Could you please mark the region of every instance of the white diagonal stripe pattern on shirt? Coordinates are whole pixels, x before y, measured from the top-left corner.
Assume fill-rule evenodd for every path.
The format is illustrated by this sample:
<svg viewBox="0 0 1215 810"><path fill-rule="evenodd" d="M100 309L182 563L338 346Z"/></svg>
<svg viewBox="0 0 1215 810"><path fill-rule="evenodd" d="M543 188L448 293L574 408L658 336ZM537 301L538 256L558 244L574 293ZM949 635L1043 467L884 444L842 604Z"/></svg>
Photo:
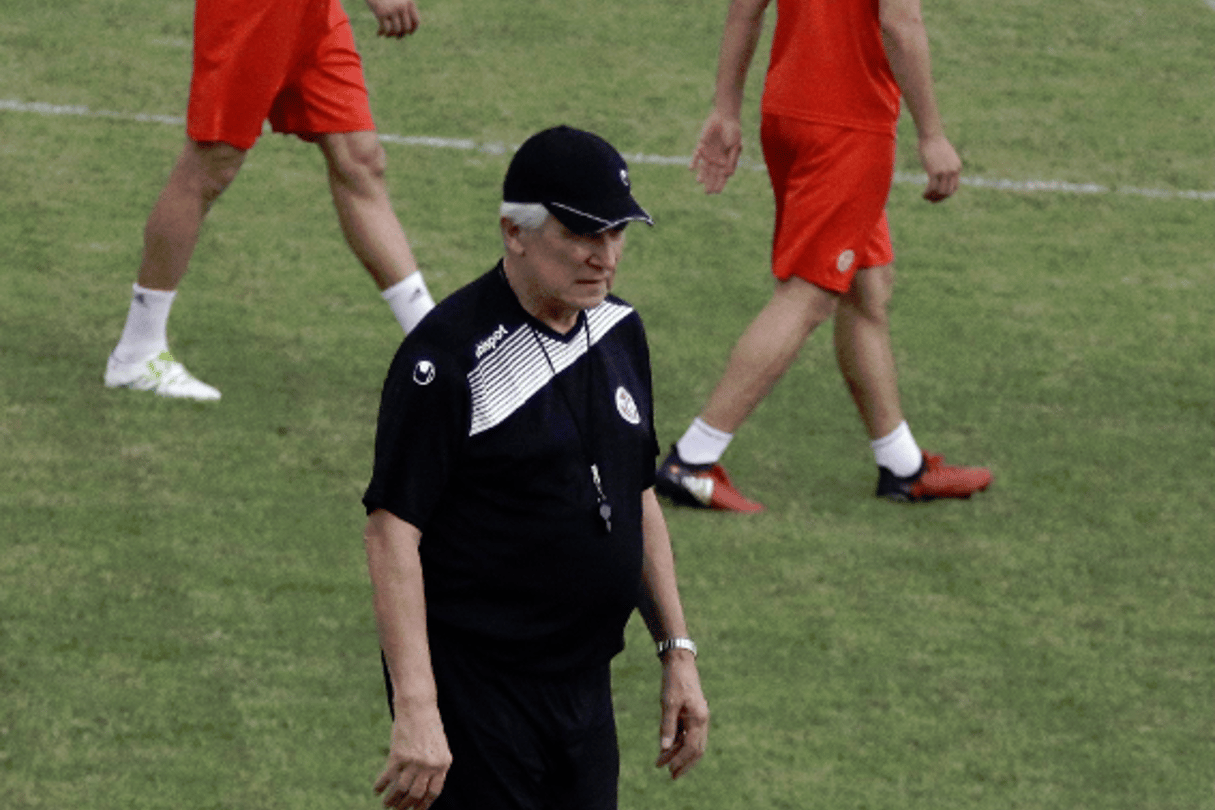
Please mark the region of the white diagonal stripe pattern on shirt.
<svg viewBox="0 0 1215 810"><path fill-rule="evenodd" d="M536 332L533 339L531 327L524 325L510 334L480 361L468 375L472 412L469 435L473 436L499 425L520 408L554 378L553 370L559 373L573 365L587 350L587 341L582 333L567 342L558 341ZM587 312L591 345L595 344L616 325L634 311L630 306L606 302ZM545 346L542 350L537 338Z"/></svg>

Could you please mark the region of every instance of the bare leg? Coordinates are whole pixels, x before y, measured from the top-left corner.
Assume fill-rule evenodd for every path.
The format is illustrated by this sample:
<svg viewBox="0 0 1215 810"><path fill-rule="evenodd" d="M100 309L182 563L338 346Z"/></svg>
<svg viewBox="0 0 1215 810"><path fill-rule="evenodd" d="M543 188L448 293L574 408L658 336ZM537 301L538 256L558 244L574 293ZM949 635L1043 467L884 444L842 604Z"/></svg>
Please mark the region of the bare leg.
<svg viewBox="0 0 1215 810"><path fill-rule="evenodd" d="M824 321L830 317L836 305L837 295L793 276L789 281L778 282L772 298L744 332L735 345L725 371L701 414L701 419L718 430L733 434L765 397L793 363L806 339Z"/></svg>
<svg viewBox="0 0 1215 810"><path fill-rule="evenodd" d="M351 249L370 274L381 291L388 289L417 271L417 265L409 243L390 201L385 180L386 157L375 131L325 134L318 142L328 162L330 186L340 225Z"/></svg>
<svg viewBox="0 0 1215 810"><path fill-rule="evenodd" d="M225 143L200 143L188 139L147 221L144 238L144 251L138 278L140 286L150 289L168 291L175 290L186 273L197 242L202 223L212 204L232 182L244 161L246 152Z"/></svg>
<svg viewBox="0 0 1215 810"><path fill-rule="evenodd" d="M147 220L144 235L144 250L137 281L122 335L107 363L104 382L107 387L121 387L154 392L162 396L207 401L219 400L221 392L190 375L182 365L169 355L166 331L170 308L177 287L188 270L203 221L212 204L232 182L244 161L245 151L224 143L201 143L187 140L165 186Z"/></svg>
<svg viewBox="0 0 1215 810"><path fill-rule="evenodd" d="M894 273L892 264L860 270L854 279L852 287L839 301L834 324L834 339L837 361L870 438L877 439L888 435L903 422L895 365L891 344L887 309L893 289Z"/></svg>
<svg viewBox="0 0 1215 810"><path fill-rule="evenodd" d="M968 498L974 493L986 490L992 482L992 473L986 468L948 465L942 456L924 453L914 439L902 415L887 315L894 279L893 266L887 265L860 270L848 293L841 299L835 322L835 345L838 362L869 435L876 462L880 469L876 495L903 503L941 498Z"/></svg>

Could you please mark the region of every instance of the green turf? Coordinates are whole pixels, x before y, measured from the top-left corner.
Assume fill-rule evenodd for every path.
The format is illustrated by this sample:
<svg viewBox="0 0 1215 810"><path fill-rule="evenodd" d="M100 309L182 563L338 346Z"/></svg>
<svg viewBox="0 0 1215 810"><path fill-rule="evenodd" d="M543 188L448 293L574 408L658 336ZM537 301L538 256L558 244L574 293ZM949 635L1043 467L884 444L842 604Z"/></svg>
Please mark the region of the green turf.
<svg viewBox="0 0 1215 810"><path fill-rule="evenodd" d="M1106 194L1020 193L971 187L940 207L920 202L915 185L896 184L889 204L900 268L892 319L906 412L925 447L995 470L993 490L971 501L902 507L876 501L871 457L822 333L740 434L727 459L737 481L771 508L752 518L669 510L685 599L714 716L709 755L694 773L674 786L650 766L656 753L658 668L639 622L615 668L623 763L621 808L1212 809L1215 570L1211 545L1215 462L1215 300L1211 200L1125 195L1118 190L1215 191L1214 11L1198 0L979 3L941 0L926 8L945 119L973 177L1104 185ZM0 808L369 808L388 733L360 535L379 385L400 333L340 239L316 149L288 138L265 137L210 218L169 327L174 351L225 396L218 406L169 402L100 386L105 359L122 327L145 218L180 146L182 127L134 117L182 115L189 70L190 3L9 0L0 21L0 101L88 106L91 116L0 110ZM560 120L602 132L627 154L688 155L708 106L723 3L424 4L424 30L406 43L375 41L368 12L350 2L381 132L510 145ZM659 225L631 230L617 290L640 309L651 337L661 440L673 441L702 404L736 336L766 299L771 202L764 173L745 167L722 197L705 198L682 167L634 163L634 188ZM433 292L441 296L475 277L498 257L494 212L507 156L497 151L389 145L390 185ZM749 167L759 160L755 129L761 62L747 104ZM899 168L918 170L906 138Z"/></svg>

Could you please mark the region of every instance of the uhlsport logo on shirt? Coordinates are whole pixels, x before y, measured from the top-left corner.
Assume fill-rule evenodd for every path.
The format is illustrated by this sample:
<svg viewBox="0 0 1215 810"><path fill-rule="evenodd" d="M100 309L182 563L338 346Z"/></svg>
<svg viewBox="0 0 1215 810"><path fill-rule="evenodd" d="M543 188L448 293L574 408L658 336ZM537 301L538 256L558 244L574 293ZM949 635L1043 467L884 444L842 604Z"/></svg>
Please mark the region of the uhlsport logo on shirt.
<svg viewBox="0 0 1215 810"><path fill-rule="evenodd" d="M505 325L499 324L492 334L477 344L475 348L475 356L478 360L484 355L497 347L501 340L507 336L508 333Z"/></svg>
<svg viewBox="0 0 1215 810"><path fill-rule="evenodd" d="M633 425L638 425L641 420L639 411L633 398L629 392L622 386L617 388L615 395L615 401L618 412L625 421Z"/></svg>

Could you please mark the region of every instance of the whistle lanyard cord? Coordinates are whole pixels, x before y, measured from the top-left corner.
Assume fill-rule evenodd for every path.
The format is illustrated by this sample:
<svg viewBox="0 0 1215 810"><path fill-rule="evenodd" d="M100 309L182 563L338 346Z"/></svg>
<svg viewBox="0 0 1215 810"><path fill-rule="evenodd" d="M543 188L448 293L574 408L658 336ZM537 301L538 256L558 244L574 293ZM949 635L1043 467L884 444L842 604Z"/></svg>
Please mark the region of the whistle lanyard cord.
<svg viewBox="0 0 1215 810"><path fill-rule="evenodd" d="M580 316L586 344L587 375L586 418L586 432L584 433L575 410L564 387L557 380L557 370L540 336L532 325L528 323L528 329L550 368L554 385L571 416L572 421L583 451L585 460L589 465L601 513L605 522L609 521L610 512L593 451L591 401L593 393L593 364L591 358L591 340L589 328L589 320L583 311ZM604 506L609 510L605 515Z"/></svg>

